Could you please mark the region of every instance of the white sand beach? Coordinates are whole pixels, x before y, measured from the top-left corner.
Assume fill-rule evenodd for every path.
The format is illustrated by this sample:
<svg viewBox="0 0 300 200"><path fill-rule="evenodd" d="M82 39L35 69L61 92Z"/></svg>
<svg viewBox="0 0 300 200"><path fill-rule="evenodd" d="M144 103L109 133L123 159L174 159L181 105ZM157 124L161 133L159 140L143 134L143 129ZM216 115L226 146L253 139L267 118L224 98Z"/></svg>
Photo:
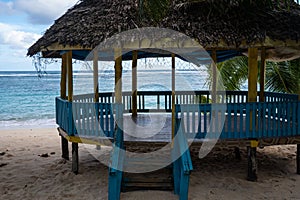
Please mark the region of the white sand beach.
<svg viewBox="0 0 300 200"><path fill-rule="evenodd" d="M90 153L84 146L80 145L79 148L80 164L79 175L74 175L71 171L71 161L66 161L61 158L60 139L56 129L20 129L16 130L0 130L0 199L8 200L15 199L107 199L108 181L108 169L95 158ZM195 169L191 175L189 195L189 199L283 199L300 199L300 175L296 174L296 145L288 145L286 146L280 146L266 147L263 149L258 149L258 182L248 182L246 179L247 163L245 150L242 150L242 160L238 161L234 158L233 149L214 150L209 156L193 163ZM121 199L135 200L148 200L153 199L158 200L179 199L172 192L164 191L136 191L134 192L122 193Z"/></svg>

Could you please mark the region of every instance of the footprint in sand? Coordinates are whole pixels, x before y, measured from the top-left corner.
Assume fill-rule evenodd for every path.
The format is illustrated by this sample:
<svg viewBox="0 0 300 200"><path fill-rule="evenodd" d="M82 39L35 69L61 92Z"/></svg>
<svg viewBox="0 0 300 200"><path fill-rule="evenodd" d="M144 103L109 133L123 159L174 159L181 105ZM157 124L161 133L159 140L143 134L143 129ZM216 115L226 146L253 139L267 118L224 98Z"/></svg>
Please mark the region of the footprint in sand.
<svg viewBox="0 0 300 200"><path fill-rule="evenodd" d="M0 163L0 168L5 166L9 164L7 163Z"/></svg>

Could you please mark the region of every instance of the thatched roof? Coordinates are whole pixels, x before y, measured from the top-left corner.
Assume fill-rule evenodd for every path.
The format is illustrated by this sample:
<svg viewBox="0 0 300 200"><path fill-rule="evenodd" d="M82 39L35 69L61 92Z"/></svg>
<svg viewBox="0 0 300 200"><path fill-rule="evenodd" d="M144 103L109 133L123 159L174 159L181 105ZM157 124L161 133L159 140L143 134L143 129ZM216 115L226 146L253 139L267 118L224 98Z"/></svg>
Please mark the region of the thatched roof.
<svg viewBox="0 0 300 200"><path fill-rule="evenodd" d="M167 28L184 33L188 36L195 39L203 46L208 49L212 48L223 49L242 49L251 46L281 47L286 46L293 46L299 49L300 29L300 7L297 3L292 3L288 6L275 7L268 4L263 0L251 0L252 4L248 4L246 0L238 1L219 0L217 6L212 4L213 1L207 0L193 3L188 0L175 0L169 8L160 19L154 19L145 12L144 16L140 18L140 13L139 0L82 0L57 20L35 44L28 49L28 55L31 56L41 51L46 51L51 54L60 50L73 49L85 49L89 50L95 47L103 41L119 32L137 28L138 27L158 27Z"/></svg>

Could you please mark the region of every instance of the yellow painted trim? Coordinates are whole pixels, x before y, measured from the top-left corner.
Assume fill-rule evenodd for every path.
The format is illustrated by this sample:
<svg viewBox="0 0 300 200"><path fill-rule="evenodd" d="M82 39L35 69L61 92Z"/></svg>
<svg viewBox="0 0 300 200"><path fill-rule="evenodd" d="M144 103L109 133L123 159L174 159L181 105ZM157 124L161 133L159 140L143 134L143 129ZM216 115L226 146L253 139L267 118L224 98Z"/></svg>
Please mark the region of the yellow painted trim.
<svg viewBox="0 0 300 200"><path fill-rule="evenodd" d="M70 136L64 131L60 128L58 128L59 134L63 137L70 142L75 143L87 144L91 145L106 146L111 146L112 144L112 142L107 139L104 139L102 140L107 142L96 141L96 139L90 139L82 137L74 136Z"/></svg>
<svg viewBox="0 0 300 200"><path fill-rule="evenodd" d="M61 72L61 76L60 89L61 87L60 94L62 99L66 99L67 93L66 95L67 87L67 63L66 65L67 61L67 57L66 54L63 54L62 57Z"/></svg>
<svg viewBox="0 0 300 200"><path fill-rule="evenodd" d="M157 48L162 46L168 44L168 46L164 46L162 47L169 48L194 48L196 43L199 47L199 43L195 40L195 44L192 39L189 41L185 41L183 44L182 41L173 41L173 39L167 38L163 38L155 43L148 39L144 39L141 41L129 41L125 42L121 48L131 50L129 49L135 50L143 48ZM264 42L256 43L249 45L244 41L242 41L240 46L236 47L235 45L227 45L227 43L222 40L217 44L213 45L206 46L205 49L209 50L214 49L218 50L227 49L246 49L250 47L254 47L258 48L263 47L299 47L300 43L293 40L284 40L286 41L273 40L267 37ZM79 45L73 45L75 46L67 45L62 45L58 43L53 43L52 45L46 46L40 48L40 51L60 51L65 50L63 51L74 50L92 50L92 47L83 47ZM109 46L110 49L114 47Z"/></svg>
<svg viewBox="0 0 300 200"><path fill-rule="evenodd" d="M116 103L122 103L122 50L120 49L115 49L115 56L114 54L115 60L115 93L115 99Z"/></svg>
<svg viewBox="0 0 300 200"><path fill-rule="evenodd" d="M258 147L259 143L257 140L251 140L250 142L250 146L253 148Z"/></svg>
<svg viewBox="0 0 300 200"><path fill-rule="evenodd" d="M79 45L72 46L68 45L62 45L57 43L53 43L55 44L52 44L46 47L41 47L41 51L57 51L62 50L66 51L73 50L91 50L94 48L88 47L83 47Z"/></svg>
<svg viewBox="0 0 300 200"><path fill-rule="evenodd" d="M66 53L67 70L68 84L68 101L71 102L72 102L73 98L73 74L72 57L72 51L70 51Z"/></svg>

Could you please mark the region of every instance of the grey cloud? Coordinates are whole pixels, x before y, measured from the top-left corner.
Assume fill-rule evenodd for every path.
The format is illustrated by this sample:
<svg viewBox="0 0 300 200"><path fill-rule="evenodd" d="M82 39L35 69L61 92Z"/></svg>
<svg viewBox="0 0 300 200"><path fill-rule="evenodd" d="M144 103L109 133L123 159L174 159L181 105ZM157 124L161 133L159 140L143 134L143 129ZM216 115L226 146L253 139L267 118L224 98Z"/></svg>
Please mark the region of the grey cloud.
<svg viewBox="0 0 300 200"><path fill-rule="evenodd" d="M50 0L46 1L32 0L17 0L14 4L14 9L26 13L28 16L28 21L32 24L43 24L47 25L53 23L53 21L61 15L69 8L75 4L78 0Z"/></svg>

